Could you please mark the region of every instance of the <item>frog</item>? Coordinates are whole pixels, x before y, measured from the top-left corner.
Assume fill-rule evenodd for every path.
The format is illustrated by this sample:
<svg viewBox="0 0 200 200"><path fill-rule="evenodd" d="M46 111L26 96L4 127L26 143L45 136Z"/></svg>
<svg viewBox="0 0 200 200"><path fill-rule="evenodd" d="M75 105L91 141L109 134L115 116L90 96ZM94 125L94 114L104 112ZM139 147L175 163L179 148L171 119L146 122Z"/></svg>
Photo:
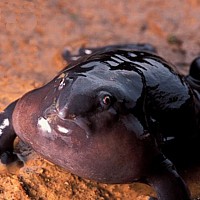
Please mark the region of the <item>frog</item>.
<svg viewBox="0 0 200 200"><path fill-rule="evenodd" d="M63 168L67 171L80 177L108 184L119 184L139 182L152 186L157 194L157 198L150 197L150 199L169 200L191 200L191 195L188 187L178 172L166 151L172 143L178 148L191 147L194 141L199 141L200 120L200 83L200 56L191 63L189 74L184 76L177 72L174 65L159 56L155 47L149 44L132 43L134 44L116 44L91 48L82 47L76 55L67 50L62 53L68 65L46 84L26 93L21 97L8 105L0 114L0 156L2 163L7 164L17 159L13 144L17 136L40 155L47 160Z"/></svg>

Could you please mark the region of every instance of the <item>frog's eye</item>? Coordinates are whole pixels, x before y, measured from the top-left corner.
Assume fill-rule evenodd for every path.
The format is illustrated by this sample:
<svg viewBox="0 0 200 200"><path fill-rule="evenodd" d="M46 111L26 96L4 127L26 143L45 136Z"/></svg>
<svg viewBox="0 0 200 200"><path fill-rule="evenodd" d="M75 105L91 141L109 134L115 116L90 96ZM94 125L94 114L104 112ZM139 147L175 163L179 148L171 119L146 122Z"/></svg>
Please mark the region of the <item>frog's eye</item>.
<svg viewBox="0 0 200 200"><path fill-rule="evenodd" d="M107 92L100 92L99 96L99 100L101 108L104 110L109 108L112 104L114 99L112 95Z"/></svg>
<svg viewBox="0 0 200 200"><path fill-rule="evenodd" d="M107 106L111 104L111 97L109 95L105 95L102 100L103 104Z"/></svg>

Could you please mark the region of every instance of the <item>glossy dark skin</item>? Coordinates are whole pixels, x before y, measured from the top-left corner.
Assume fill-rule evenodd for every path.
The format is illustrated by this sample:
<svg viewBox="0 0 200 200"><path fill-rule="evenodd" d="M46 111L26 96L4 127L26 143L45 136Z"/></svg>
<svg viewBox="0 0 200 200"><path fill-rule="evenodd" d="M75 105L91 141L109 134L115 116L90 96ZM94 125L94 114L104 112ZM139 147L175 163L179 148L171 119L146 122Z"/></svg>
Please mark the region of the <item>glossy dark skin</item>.
<svg viewBox="0 0 200 200"><path fill-rule="evenodd" d="M189 77L182 77L173 71L169 63L154 54L156 49L149 45L116 45L99 48L89 49L81 49L78 55L73 56L69 52L65 52L64 56L70 63L68 67L64 69L51 81L42 87L29 92L6 108L0 115L1 132L0 141L0 152L2 162L7 163L16 157L13 153L13 140L18 136L46 159L79 176L105 183L128 183L137 181L149 184L155 189L159 200L190 200L190 195L186 185L175 169L172 163L163 153L166 146L170 143L184 144L193 138L197 137L199 132L199 101L198 97L199 91L194 85L195 74L194 69L198 68L198 59L194 64Z"/></svg>

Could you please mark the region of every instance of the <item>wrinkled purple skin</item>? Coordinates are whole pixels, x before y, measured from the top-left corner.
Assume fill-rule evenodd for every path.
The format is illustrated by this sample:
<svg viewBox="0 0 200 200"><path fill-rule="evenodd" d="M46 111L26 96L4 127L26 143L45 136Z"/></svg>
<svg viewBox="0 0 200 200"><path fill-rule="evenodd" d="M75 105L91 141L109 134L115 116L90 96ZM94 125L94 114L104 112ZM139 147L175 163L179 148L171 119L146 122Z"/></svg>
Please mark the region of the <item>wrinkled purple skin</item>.
<svg viewBox="0 0 200 200"><path fill-rule="evenodd" d="M29 92L8 106L0 115L0 151L2 163L9 163L17 157L13 152L13 142L16 135L46 159L64 168L70 172L82 177L106 183L128 183L137 181L149 184L155 189L159 200L190 200L190 194L184 182L177 172L174 166L164 153L170 144L176 144L183 148L194 138L199 138L199 116L200 110L199 99L200 59L196 59L191 66L190 75L186 77L182 77L172 70L171 64L156 55L155 50L151 45L143 44L132 44L128 45L116 45L97 48L80 49L79 55L72 55L67 50L63 55L70 64L64 69L51 81L42 87Z"/></svg>

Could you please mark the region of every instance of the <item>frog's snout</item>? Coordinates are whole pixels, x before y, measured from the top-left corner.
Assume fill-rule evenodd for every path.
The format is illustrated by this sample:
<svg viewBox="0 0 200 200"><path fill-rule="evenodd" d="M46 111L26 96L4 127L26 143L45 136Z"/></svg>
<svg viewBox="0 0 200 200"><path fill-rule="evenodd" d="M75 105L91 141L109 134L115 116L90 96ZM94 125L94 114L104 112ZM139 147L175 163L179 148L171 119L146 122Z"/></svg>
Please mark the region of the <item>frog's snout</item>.
<svg viewBox="0 0 200 200"><path fill-rule="evenodd" d="M75 119L76 115L72 113L69 112L69 108L67 107L66 107L62 108L62 109L58 111L58 117L62 119L62 120L71 119L71 120Z"/></svg>

